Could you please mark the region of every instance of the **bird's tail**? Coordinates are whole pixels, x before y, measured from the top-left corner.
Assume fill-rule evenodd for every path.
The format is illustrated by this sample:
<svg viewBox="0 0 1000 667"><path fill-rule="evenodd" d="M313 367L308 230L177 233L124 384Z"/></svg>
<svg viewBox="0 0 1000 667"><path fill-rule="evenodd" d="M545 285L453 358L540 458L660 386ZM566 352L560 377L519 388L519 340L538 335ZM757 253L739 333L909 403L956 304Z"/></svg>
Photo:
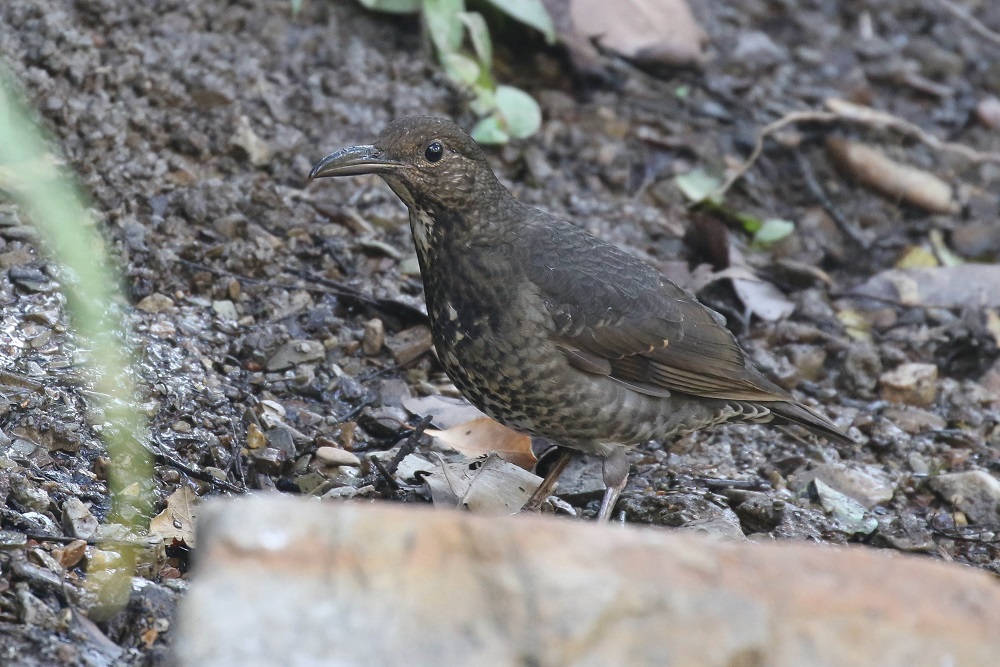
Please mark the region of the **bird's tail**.
<svg viewBox="0 0 1000 667"><path fill-rule="evenodd" d="M815 434L826 438L832 442L843 444L855 444L854 440L840 429L826 417L801 404L783 401L763 403L779 421L788 422L802 426Z"/></svg>

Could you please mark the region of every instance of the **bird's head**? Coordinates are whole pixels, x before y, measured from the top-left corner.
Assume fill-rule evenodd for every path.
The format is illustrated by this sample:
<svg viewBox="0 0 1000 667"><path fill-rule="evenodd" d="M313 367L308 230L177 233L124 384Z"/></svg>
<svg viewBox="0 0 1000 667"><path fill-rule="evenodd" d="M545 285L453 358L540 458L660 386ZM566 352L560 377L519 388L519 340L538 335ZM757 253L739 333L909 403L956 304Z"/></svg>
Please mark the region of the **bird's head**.
<svg viewBox="0 0 1000 667"><path fill-rule="evenodd" d="M473 139L456 124L446 119L419 116L398 119L390 123L378 136L372 145L353 146L328 155L315 165L309 175L309 179L364 174L379 174L411 210L465 210L500 187L480 148Z"/></svg>

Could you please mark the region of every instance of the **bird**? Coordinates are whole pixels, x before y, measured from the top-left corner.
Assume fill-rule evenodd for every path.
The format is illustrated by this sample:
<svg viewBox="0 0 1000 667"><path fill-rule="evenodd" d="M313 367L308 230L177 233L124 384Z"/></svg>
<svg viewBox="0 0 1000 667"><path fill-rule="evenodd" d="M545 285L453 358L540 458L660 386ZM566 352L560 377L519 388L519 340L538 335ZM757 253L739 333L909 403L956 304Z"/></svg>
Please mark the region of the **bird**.
<svg viewBox="0 0 1000 667"><path fill-rule="evenodd" d="M462 395L491 418L517 431L545 438L560 445L564 454L526 505L535 510L546 498L573 451L603 457L604 493L597 520L607 522L629 476L627 449L649 441L664 441L686 433L730 422L796 424L833 442L849 443L854 441L829 419L801 403L757 370L720 315L637 257L563 219L520 202L500 183L480 146L457 123L438 117L416 116L392 120L369 145L352 146L327 155L313 166L308 180L368 174L379 175L408 209L434 345L443 368Z"/></svg>

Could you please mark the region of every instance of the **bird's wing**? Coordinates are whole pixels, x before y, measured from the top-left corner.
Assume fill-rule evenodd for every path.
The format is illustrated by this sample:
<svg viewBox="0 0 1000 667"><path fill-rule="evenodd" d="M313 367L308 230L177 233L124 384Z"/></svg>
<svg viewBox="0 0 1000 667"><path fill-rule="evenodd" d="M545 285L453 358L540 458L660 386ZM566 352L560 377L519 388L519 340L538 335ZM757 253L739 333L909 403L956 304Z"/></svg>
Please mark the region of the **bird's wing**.
<svg viewBox="0 0 1000 667"><path fill-rule="evenodd" d="M525 234L526 273L552 317L558 345L573 366L586 372L605 375L644 394L661 395L678 392L702 397L755 402L790 401L792 397L753 368L731 333L721 324L721 317L637 258L572 226L552 220L553 224L535 227Z"/></svg>

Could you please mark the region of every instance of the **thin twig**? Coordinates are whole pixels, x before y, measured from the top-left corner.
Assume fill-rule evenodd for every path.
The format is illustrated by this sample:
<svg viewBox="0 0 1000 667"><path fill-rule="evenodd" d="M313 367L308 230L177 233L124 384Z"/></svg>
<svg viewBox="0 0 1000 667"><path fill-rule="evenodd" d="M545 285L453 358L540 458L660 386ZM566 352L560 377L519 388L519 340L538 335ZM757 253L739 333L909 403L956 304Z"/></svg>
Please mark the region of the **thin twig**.
<svg viewBox="0 0 1000 667"><path fill-rule="evenodd" d="M938 0L940 5L955 17L967 23L972 31L985 39L994 43L1000 45L1000 34L991 30L973 16L964 8L948 0Z"/></svg>
<svg viewBox="0 0 1000 667"><path fill-rule="evenodd" d="M736 169L719 189L716 194L720 197L751 168L763 151L765 138L771 134L789 125L801 122L832 122L838 120L838 115L830 112L808 111L797 111L788 114L764 127L757 135L753 151L744 163Z"/></svg>
<svg viewBox="0 0 1000 667"><path fill-rule="evenodd" d="M395 479L392 472L374 455L368 457L369 462L375 467L392 490L397 492L400 488L400 485Z"/></svg>
<svg viewBox="0 0 1000 667"><path fill-rule="evenodd" d="M856 104L837 98L829 98L824 103L841 121L852 122L876 128L890 128L908 135L936 150L954 153L974 163L992 162L1000 164L1000 153L992 152L981 152L963 144L944 141L920 127L894 115L865 106Z"/></svg>
<svg viewBox="0 0 1000 667"><path fill-rule="evenodd" d="M427 315L412 305L391 299L372 297L346 284L307 272L289 268L282 269L284 273L307 281L305 285L253 278L188 260L180 259L179 263L194 269L237 280L242 284L266 286L274 289L303 290L314 293L329 294L363 305L371 306L389 315L393 315L407 322L422 323L427 322Z"/></svg>
<svg viewBox="0 0 1000 667"><path fill-rule="evenodd" d="M976 164L987 162L1000 164L1000 153L992 152L981 152L963 144L944 141L916 125L891 114L836 98L831 98L824 101L829 111L799 111L791 112L766 126L758 133L753 150L747 160L737 168L714 194L719 198L738 180L746 174L763 152L764 142L769 135L789 125L804 122L818 122L822 123L849 122L875 128L889 128L903 133L923 143L933 149L956 154Z"/></svg>
<svg viewBox="0 0 1000 667"><path fill-rule="evenodd" d="M204 471L189 465L179 459L168 454L163 446L157 443L156 447L152 449L153 454L158 457L163 459L167 464L180 470L190 476L234 493L243 494L247 492L247 488L242 488L225 480L219 479Z"/></svg>
<svg viewBox="0 0 1000 667"><path fill-rule="evenodd" d="M425 430L429 426L433 419L432 415L427 415L419 422L409 434L392 460L387 467L387 471L390 475L394 475L398 467L404 458L413 452Z"/></svg>
<svg viewBox="0 0 1000 667"><path fill-rule="evenodd" d="M773 489L772 485L768 482L764 480L740 480L730 479L695 476L690 478L692 481L700 483L712 491L732 489L733 490L760 491L765 491Z"/></svg>
<svg viewBox="0 0 1000 667"><path fill-rule="evenodd" d="M101 546L109 548L127 548L140 549L149 548L160 542L159 538L152 536L139 536L136 541L121 540L98 538L82 538L70 536L55 536L33 533L23 533L27 539L39 542L51 542L63 544L68 544L79 541L83 541L90 546Z"/></svg>
<svg viewBox="0 0 1000 667"><path fill-rule="evenodd" d="M795 153L799 166L808 188L831 218L841 233L860 248L866 250L870 249L870 244L841 213L829 198L816 178L811 165L809 161L801 150L796 150Z"/></svg>

